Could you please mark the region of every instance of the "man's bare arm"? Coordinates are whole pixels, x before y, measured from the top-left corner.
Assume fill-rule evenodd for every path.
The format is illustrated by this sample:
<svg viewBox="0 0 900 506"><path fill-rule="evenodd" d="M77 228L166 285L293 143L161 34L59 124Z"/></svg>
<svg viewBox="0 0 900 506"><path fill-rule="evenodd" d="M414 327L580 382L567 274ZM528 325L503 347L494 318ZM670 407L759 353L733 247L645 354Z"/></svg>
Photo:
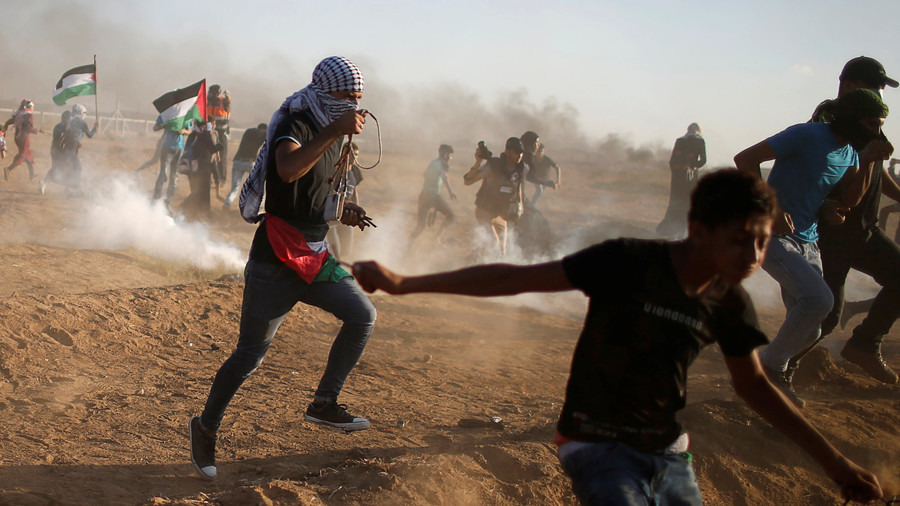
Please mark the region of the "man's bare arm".
<svg viewBox="0 0 900 506"><path fill-rule="evenodd" d="M286 183L292 182L306 175L319 160L330 146L344 135L360 133L365 122L365 116L355 111L348 111L318 133L310 140L301 146L293 142L283 142L278 144L275 152L276 166L279 177Z"/></svg>
<svg viewBox="0 0 900 506"><path fill-rule="evenodd" d="M762 141L749 147L737 154L734 158L735 165L738 170L755 176L762 179L761 166L762 162L774 160L776 156L770 145L766 141Z"/></svg>
<svg viewBox="0 0 900 506"><path fill-rule="evenodd" d="M507 264L491 264L475 266L453 271L417 276L405 276L394 273L376 262L362 262L354 264L353 273L360 285L366 290L370 292L380 289L392 294L427 293L444 293L477 296L500 296L531 292L549 292L571 290L575 287L570 283L563 269L561 260L542 264L523 266Z"/></svg>
<svg viewBox="0 0 900 506"><path fill-rule="evenodd" d="M483 178L484 175L480 168L484 160L476 154L475 161L473 165L469 170L463 177L464 184L467 186L471 185Z"/></svg>
<svg viewBox="0 0 900 506"><path fill-rule="evenodd" d="M451 199L452 200L456 200L457 197L453 191L451 186L450 183L449 178L446 172L441 175L441 177Z"/></svg>
<svg viewBox="0 0 900 506"><path fill-rule="evenodd" d="M841 487L844 497L863 502L882 497L882 491L876 476L852 462L837 450L823 435L813 428L794 405L788 400L767 379L762 369L757 352L753 351L750 355L743 357L733 357L725 356L725 362L733 379L736 393L757 413L779 431L799 446L821 466L829 477Z"/></svg>
<svg viewBox="0 0 900 506"><path fill-rule="evenodd" d="M876 162L889 159L894 147L886 140L875 140L868 143L859 154L860 166L847 171L841 181L841 199L844 205L851 208L857 206L868 190L875 170L882 170L876 167Z"/></svg>

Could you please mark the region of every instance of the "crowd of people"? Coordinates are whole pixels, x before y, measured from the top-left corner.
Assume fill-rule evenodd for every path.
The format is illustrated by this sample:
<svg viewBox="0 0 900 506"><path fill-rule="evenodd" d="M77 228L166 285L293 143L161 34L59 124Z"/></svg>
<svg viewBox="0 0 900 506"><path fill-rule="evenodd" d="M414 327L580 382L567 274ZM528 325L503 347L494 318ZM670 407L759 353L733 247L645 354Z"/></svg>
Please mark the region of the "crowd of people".
<svg viewBox="0 0 900 506"><path fill-rule="evenodd" d="M900 313L900 247L878 227L881 194L900 202L893 147L881 131L889 110L880 96L883 88L899 86L875 59L860 56L845 64L836 98L821 103L810 121L789 127L736 154L734 168L699 173L707 159L701 125L693 122L676 142L670 157L671 185L668 207L654 239L613 239L553 261L529 265L493 263L419 276L400 275L375 262L343 263L353 248L353 230L374 226L359 197L358 145L344 139L363 132L368 112L358 108L366 85L360 68L344 57L328 57L315 66L310 83L286 99L266 123L247 129L234 156L226 209L238 199L242 218L258 225L250 249L238 335L234 351L216 372L202 410L188 421L191 461L200 477L215 480L217 435L231 400L263 360L284 318L298 302L326 310L342 321L319 382L305 409L305 421L351 432L370 428L370 422L337 401L375 326L377 311L365 292L382 290L390 294L433 292L485 297L534 292L581 291L591 300L574 355L554 443L577 496L584 504L702 504L690 457L689 440L676 417L686 403L688 367L703 348L716 343L724 358L736 392L750 407L812 457L850 500L868 501L883 496L877 476L848 459L804 418L805 403L791 383L802 358L842 321L845 282L850 268L871 275L882 288L841 352L843 358L885 384L898 384L898 376L882 357L882 342ZM466 187L481 182L474 201L474 221L490 237L494 258L507 258L510 227L525 228L547 189L560 189L561 169L548 155L536 131L508 138L497 157L482 141L474 151L474 162L461 179ZM216 84L209 89L207 120L176 131L157 119L159 171L152 198L170 205L179 172L188 175L192 192L183 205L186 214L200 218L209 213L211 188L225 186L231 101L229 94ZM436 158L427 165L407 248L442 214L437 241L457 216L442 193L457 201L449 176L455 148L441 143ZM41 192L49 181L77 189L82 169L77 155L84 136L93 137L98 126L87 127L84 106L75 105L52 130L51 169L41 181ZM761 329L750 297L740 284L761 267L779 283L787 315L771 343ZM33 125L33 103L27 100L4 126L14 125L17 154L3 175L25 162L35 178L29 136L43 131ZM765 182L760 164L775 162ZM343 183L338 193L334 181L339 175ZM536 186L529 198L526 181Z"/></svg>

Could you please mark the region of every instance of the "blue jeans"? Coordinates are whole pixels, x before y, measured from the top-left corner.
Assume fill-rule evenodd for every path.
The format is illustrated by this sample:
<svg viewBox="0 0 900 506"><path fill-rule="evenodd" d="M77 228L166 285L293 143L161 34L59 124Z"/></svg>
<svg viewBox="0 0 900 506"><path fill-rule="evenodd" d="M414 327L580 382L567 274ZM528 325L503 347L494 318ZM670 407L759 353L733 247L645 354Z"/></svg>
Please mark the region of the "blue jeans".
<svg viewBox="0 0 900 506"><path fill-rule="evenodd" d="M563 468L572 480L575 494L583 505L635 506L702 505L702 499L692 465L681 455L649 454L640 452L620 443L597 443L582 448L560 459Z"/></svg>
<svg viewBox="0 0 900 506"><path fill-rule="evenodd" d="M359 359L374 328L376 313L374 306L353 278L347 277L335 283L327 282L308 284L301 280L297 274L286 266L250 261L247 265L239 336L236 348L217 373L201 417L202 427L217 431L229 403L241 385L261 364L277 330L287 314L298 301L327 310L344 323L333 343L324 372L314 396L315 400L329 401L337 399L347 377Z"/></svg>
<svg viewBox="0 0 900 506"><path fill-rule="evenodd" d="M832 309L833 303L833 296L822 275L822 264L817 244L805 242L788 235L774 236L769 246L763 269L779 283L786 312L785 319L776 336L760 355L762 362L768 367L776 371L785 371L789 360L809 347L819 336L822 322Z"/></svg>
<svg viewBox="0 0 900 506"><path fill-rule="evenodd" d="M239 196L242 185L242 179L245 174L249 174L252 170L254 163L253 161L234 160L232 164L232 187L224 203L224 207L230 207L236 198Z"/></svg>
<svg viewBox="0 0 900 506"><path fill-rule="evenodd" d="M182 155L182 149L167 148L163 147L160 152L160 170L154 188L153 200L157 200L161 198L164 185L168 178L168 186L165 199L166 204L170 202L174 194L177 180L177 168Z"/></svg>

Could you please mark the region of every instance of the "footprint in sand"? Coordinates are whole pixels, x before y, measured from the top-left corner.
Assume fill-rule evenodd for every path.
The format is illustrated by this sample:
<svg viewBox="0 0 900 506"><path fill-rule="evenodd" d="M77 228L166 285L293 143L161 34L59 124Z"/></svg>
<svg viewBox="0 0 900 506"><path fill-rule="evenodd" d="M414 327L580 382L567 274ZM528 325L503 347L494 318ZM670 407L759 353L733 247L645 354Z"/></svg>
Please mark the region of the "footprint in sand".
<svg viewBox="0 0 900 506"><path fill-rule="evenodd" d="M59 343L66 346L73 346L74 342L71 335L63 329L57 328L52 326L48 326L41 332Z"/></svg>

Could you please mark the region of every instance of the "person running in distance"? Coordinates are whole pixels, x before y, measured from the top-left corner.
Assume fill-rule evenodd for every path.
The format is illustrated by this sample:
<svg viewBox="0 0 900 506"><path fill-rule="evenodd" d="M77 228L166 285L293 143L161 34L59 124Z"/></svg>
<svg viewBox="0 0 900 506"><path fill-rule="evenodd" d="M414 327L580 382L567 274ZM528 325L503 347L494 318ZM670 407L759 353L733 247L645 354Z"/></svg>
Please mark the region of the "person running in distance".
<svg viewBox="0 0 900 506"><path fill-rule="evenodd" d="M331 195L331 180L335 174L344 135L362 133L366 115L356 109L363 92L364 80L359 68L346 58L333 56L321 61L314 70L311 84L286 99L272 117L260 157L243 188L240 201L242 216L249 221L261 222L254 237L245 271L245 284L238 341L234 351L217 372L202 412L189 421L191 459L197 473L204 479L215 479L218 474L215 459L217 432L230 402L243 383L261 364L281 323L297 302L318 307L335 315L343 324L332 345L323 374L305 413L305 421L349 431L369 429L369 420L351 415L337 400L347 378L359 359L374 328L376 317L375 307L349 273L344 270L328 252L325 238L330 226L326 217ZM363 228L369 224L364 208L345 202L340 220L343 224ZM258 215L260 201L247 197L249 192L261 199L263 194L258 187L263 181L265 185L265 215Z"/></svg>
<svg viewBox="0 0 900 506"><path fill-rule="evenodd" d="M417 225L409 237L407 252L411 249L413 243L428 224L429 213L433 210L444 215L444 219L437 234L438 238L447 227L455 218L453 211L445 200L440 196L441 188L445 187L451 199L455 201L457 197L453 191L448 178L448 174L450 167L449 163L453 157L454 150L451 145L443 144L439 146L438 157L429 163L424 174L424 184L418 199Z"/></svg>
<svg viewBox="0 0 900 506"><path fill-rule="evenodd" d="M475 206L475 217L479 225L489 232L493 237L496 250L501 258L506 256L507 251L509 223L517 221L524 211L524 185L529 167L523 161L524 148L521 141L514 136L506 140L504 153L499 157L489 157L480 148L475 150L475 163L463 177L464 183L468 187L481 179L482 183L476 195Z"/></svg>
<svg viewBox="0 0 900 506"><path fill-rule="evenodd" d="M67 110L62 112L60 122L53 127L50 151L51 159L51 168L40 182L39 187L39 191L42 195L46 193L46 186L48 182L54 182L68 186L70 185L67 161L65 157L65 134L68 123L71 116L71 112Z"/></svg>
<svg viewBox="0 0 900 506"><path fill-rule="evenodd" d="M99 125L96 120L92 128L88 128L87 124L85 120L86 107L80 104L75 104L72 108L72 112L69 120L66 125L65 134L63 145L63 157L67 166L66 171L68 174L70 188L75 189L80 188L81 184L82 165L79 156L79 152L82 146L82 140L84 136L91 138L95 135L98 129Z"/></svg>
<svg viewBox="0 0 900 506"><path fill-rule="evenodd" d="M688 237L682 241L612 239L555 261L533 265L491 264L420 276L405 276L394 273L375 262L356 263L352 271L367 292L380 289L392 294L433 292L479 296L503 296L529 292L583 291L590 299L585 323L575 349L563 407L554 439L563 468L571 478L576 495L583 504L702 504L701 494L687 452L689 442L675 416L686 404L688 367L706 345L719 344L736 392L751 408L810 455L839 487L846 498L865 501L883 496L877 477L848 459L816 430L765 376L755 348L766 342L750 298L740 283L758 270L765 257L777 208L774 191L760 179L729 168L701 177L691 199Z"/></svg>
<svg viewBox="0 0 900 506"><path fill-rule="evenodd" d="M35 178L34 169L34 158L30 143L30 136L34 133L44 133L43 129L34 127L34 121L33 116L34 110L34 106L33 102L27 99L23 99L20 104L20 107L12 117L3 124L4 133L11 124L15 127L15 133L13 138L18 150L11 164L3 169L3 175L4 181L8 180L8 176L11 171L24 162L27 165L29 173L29 179Z"/></svg>
<svg viewBox="0 0 900 506"><path fill-rule="evenodd" d="M264 123L260 123L256 128L248 128L243 134L232 163L232 187L224 202L224 208L228 210L239 194L242 184L243 177L252 170L253 164L265 139L268 126Z"/></svg>

